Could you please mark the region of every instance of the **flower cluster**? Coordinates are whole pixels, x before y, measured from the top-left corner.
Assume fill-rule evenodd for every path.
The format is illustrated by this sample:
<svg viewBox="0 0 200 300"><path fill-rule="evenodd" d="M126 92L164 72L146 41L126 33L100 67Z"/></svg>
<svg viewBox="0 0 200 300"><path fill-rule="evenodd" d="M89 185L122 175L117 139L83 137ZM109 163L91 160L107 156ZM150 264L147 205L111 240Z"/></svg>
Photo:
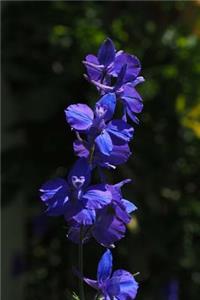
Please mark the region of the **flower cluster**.
<svg viewBox="0 0 200 300"><path fill-rule="evenodd" d="M135 88L137 84L143 82L144 78L140 76L141 66L138 58L123 51L117 51L112 41L108 38L101 46L96 57L92 54L87 55L83 62L86 68L85 78L95 86L100 94L99 98L93 109L82 103L70 105L65 110L66 121L77 135L73 145L75 155L79 157L65 178L56 178L45 183L40 189L41 199L47 207L46 213L51 216L63 216L69 226L67 237L76 244L83 244L93 237L97 242L107 248L112 248L125 234L126 226L131 220L131 213L137 209L133 203L123 198L122 189L123 185L130 182L129 178L118 183L112 184L107 183L104 174L104 168L113 169L127 161L131 153L128 143L133 139L134 129L127 121L128 118L138 124L137 114L142 111L143 106L141 97ZM133 276L124 270L115 271L111 278L112 260L112 254L108 249L102 257L98 267L97 282L84 278L86 283L98 290L101 299L117 299L126 300L135 298L138 286ZM92 174L97 169L101 182L91 186ZM120 118L114 118L118 102L122 103L122 113Z"/></svg>
<svg viewBox="0 0 200 300"><path fill-rule="evenodd" d="M102 45L99 50L97 56L91 54L87 55L83 62L85 65L87 70L87 74L85 76L91 83L95 85L101 94L106 94L112 92L120 99L123 104L124 108L123 114L126 121L126 113L134 122L138 123L138 119L136 116L136 114L141 112L143 107L142 100L135 88L136 85L143 82L144 78L140 76L141 66L140 62L138 58L123 51L116 51L115 47L112 41L108 38Z"/></svg>

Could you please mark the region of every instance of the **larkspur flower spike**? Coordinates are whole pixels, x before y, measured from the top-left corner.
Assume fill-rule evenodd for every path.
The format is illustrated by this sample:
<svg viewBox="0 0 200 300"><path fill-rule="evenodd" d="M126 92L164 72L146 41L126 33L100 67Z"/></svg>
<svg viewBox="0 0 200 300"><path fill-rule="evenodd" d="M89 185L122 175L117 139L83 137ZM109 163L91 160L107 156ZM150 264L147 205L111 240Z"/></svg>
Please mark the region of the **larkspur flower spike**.
<svg viewBox="0 0 200 300"><path fill-rule="evenodd" d="M126 226L131 221L131 214L138 208L132 203L124 198L121 190L123 185L132 181L128 178L116 184L109 184L104 173L104 168L113 169L126 162L131 154L129 143L133 139L134 129L127 121L128 118L135 123L139 122L137 114L142 111L143 107L142 99L135 87L145 79L141 76L141 65L138 58L121 50L117 51L111 39L107 38L100 47L96 56L92 54L87 55L83 62L86 68L85 78L96 87L99 93L99 98L92 110L88 105L81 103L70 105L65 110L66 121L76 134L76 139L73 144L74 152L78 158L66 177L49 180L40 189L40 196L42 201L46 206L46 213L50 216L63 216L69 228L67 238L79 245L79 256L80 300L85 300L83 285L83 281L98 291L96 299L107 300L128 300L135 299L139 285L128 271L118 270L112 273L112 253L108 248L112 248L125 236ZM92 237L102 246L107 248L99 263L97 273L97 280L93 280L83 277L83 268L82 254L83 244L89 241ZM90 185L94 169L99 175L100 184ZM124 106L120 117L114 118L119 101Z"/></svg>

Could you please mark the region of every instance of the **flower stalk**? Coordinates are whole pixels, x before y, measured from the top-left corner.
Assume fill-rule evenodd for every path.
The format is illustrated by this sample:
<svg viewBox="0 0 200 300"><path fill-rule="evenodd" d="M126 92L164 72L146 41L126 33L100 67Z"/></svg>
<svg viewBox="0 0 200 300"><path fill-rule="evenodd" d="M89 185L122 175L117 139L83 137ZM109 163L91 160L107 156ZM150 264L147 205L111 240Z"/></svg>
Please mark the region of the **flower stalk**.
<svg viewBox="0 0 200 300"><path fill-rule="evenodd" d="M79 270L80 272L79 284L80 300L85 300L84 290L83 275L83 229L81 226L80 233L80 240L79 244L78 259Z"/></svg>
<svg viewBox="0 0 200 300"><path fill-rule="evenodd" d="M69 230L67 236L70 240L78 245L79 298L73 299L85 300L84 287L84 282L96 290L95 300L115 299L132 300L137 296L138 284L134 277L139 273L132 274L122 269L112 272L112 252L110 251L120 239L124 237L126 230L126 225L131 221L131 215L137 208L134 204L123 197L121 190L124 184L129 183L131 179L126 179L114 184L110 184L104 173L104 169L114 170L118 166L125 163L131 155L129 144L134 135L134 127L128 123L128 119L138 124L137 114L141 112L143 108L142 98L136 90L136 85L143 82L144 78L140 76L141 66L138 58L123 51L117 51L111 39L107 38L99 49L97 56L88 54L83 62L86 68L86 79L97 88L100 97L92 109L84 103L72 104L65 109L66 120L77 137L73 144L74 152L78 159L65 177L49 180L40 189L42 202L47 206L46 213L51 216L62 216L69 225ZM107 248L99 261L96 280L84 277L83 270L83 244L88 241L93 238L102 246ZM91 186L93 171L97 169L100 183ZM122 105L122 117L116 119L115 115L118 108L118 104Z"/></svg>

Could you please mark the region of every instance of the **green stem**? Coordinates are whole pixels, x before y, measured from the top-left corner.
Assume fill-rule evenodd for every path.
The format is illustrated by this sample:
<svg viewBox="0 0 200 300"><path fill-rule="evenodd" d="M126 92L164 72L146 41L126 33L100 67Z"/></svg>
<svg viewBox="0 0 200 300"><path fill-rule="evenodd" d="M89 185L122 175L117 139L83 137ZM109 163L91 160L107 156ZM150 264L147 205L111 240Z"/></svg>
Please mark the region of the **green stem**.
<svg viewBox="0 0 200 300"><path fill-rule="evenodd" d="M83 277L83 248L82 231L82 227L80 233L79 251L79 269L80 273L81 277L80 275L79 288L80 296L80 300L85 300L84 292Z"/></svg>
<svg viewBox="0 0 200 300"><path fill-rule="evenodd" d="M93 145L90 150L89 163L92 164L94 152L95 150L95 146Z"/></svg>
<svg viewBox="0 0 200 300"><path fill-rule="evenodd" d="M100 295L98 292L95 296L94 300L100 300L100 297L99 299Z"/></svg>

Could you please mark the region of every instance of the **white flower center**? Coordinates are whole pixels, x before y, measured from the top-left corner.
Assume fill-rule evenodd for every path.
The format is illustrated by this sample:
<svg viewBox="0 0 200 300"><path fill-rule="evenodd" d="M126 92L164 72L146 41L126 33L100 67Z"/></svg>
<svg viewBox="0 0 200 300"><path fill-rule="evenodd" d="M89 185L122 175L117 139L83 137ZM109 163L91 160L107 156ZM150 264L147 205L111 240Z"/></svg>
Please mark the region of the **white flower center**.
<svg viewBox="0 0 200 300"><path fill-rule="evenodd" d="M97 117L102 117L106 114L107 110L107 106L103 105L101 105L97 104L95 108L95 113Z"/></svg>
<svg viewBox="0 0 200 300"><path fill-rule="evenodd" d="M72 184L76 189L80 189L83 185L85 181L85 177L83 176L72 176Z"/></svg>

